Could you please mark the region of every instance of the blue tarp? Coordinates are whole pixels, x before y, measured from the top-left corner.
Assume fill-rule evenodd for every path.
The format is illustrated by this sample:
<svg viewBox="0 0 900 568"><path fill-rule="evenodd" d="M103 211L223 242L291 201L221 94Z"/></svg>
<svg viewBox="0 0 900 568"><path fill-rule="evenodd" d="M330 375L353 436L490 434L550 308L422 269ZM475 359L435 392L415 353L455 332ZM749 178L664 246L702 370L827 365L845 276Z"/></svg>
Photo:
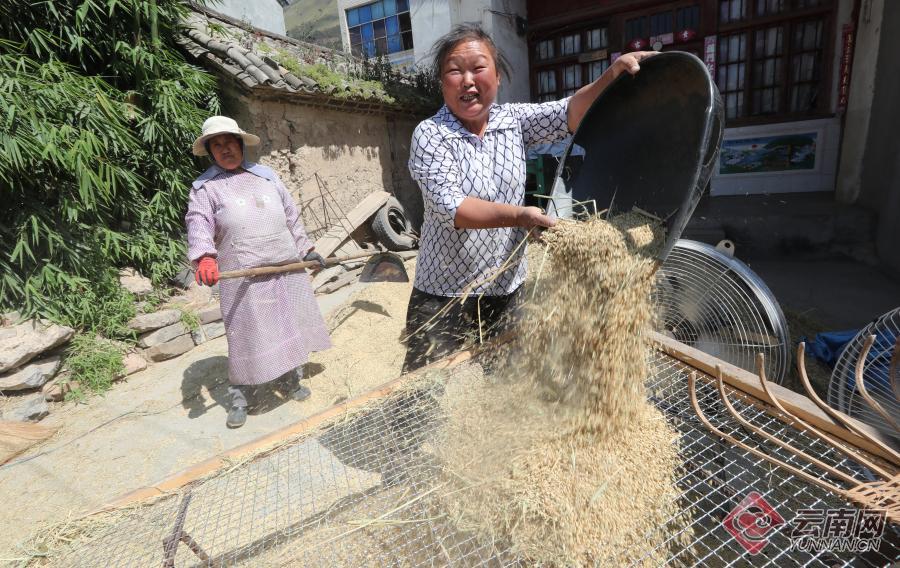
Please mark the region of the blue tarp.
<svg viewBox="0 0 900 568"><path fill-rule="evenodd" d="M805 351L807 355L818 359L833 369L841 353L846 346L857 334L860 330L847 330L845 331L823 332L816 335L811 341L804 337L800 339L806 343Z"/></svg>
<svg viewBox="0 0 900 568"><path fill-rule="evenodd" d="M889 366L896 338L891 333L883 332L876 335L876 340L866 358L864 369L864 376L867 390L875 386L890 392ZM806 344L806 354L823 362L833 368L847 344L858 334L859 330L839 331L818 333L811 342L801 338ZM846 377L846 389L855 390L855 369L850 369Z"/></svg>

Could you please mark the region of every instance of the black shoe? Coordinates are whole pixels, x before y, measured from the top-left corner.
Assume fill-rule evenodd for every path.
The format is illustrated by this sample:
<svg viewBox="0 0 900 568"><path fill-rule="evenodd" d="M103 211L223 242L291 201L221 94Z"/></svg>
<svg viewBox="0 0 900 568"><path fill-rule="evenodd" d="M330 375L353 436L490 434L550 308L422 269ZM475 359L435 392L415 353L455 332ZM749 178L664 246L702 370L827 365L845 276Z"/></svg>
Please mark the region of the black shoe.
<svg viewBox="0 0 900 568"><path fill-rule="evenodd" d="M245 424L247 417L247 407L232 407L227 416L226 425L229 428L239 428Z"/></svg>
<svg viewBox="0 0 900 568"><path fill-rule="evenodd" d="M301 384L294 390L291 396L293 400L298 401L302 401L307 399L311 394L311 390L306 386Z"/></svg>

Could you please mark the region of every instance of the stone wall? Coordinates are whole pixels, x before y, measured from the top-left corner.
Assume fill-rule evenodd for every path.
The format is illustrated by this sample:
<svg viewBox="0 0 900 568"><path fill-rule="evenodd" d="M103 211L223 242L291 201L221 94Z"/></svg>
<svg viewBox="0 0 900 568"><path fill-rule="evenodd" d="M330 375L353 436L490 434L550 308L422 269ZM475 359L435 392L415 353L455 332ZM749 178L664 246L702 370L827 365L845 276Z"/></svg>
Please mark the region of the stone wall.
<svg viewBox="0 0 900 568"><path fill-rule="evenodd" d="M374 191L383 190L394 194L403 205L415 227L420 226L422 215L421 193L409 175L407 164L412 131L421 117L403 117L365 114L320 108L289 100L262 100L239 92L223 83L223 112L235 118L244 129L260 136L261 144L258 151L250 150L249 157L275 169L302 209L303 220L309 232L315 235L336 222L334 213L343 210L346 214L367 195ZM331 191L323 196L330 207L324 205L318 179Z"/></svg>

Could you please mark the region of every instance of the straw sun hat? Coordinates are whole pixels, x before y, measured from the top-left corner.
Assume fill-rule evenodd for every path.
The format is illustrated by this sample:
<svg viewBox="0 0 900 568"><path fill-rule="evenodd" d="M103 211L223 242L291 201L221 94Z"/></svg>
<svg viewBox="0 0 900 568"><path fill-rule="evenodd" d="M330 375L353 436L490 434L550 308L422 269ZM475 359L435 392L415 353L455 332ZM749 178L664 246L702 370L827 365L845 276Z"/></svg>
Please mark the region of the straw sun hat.
<svg viewBox="0 0 900 568"><path fill-rule="evenodd" d="M225 133L230 133L242 138L246 146L257 146L260 142L260 137L243 131L234 119L224 116L212 116L203 122L201 136L196 139L192 146L193 155L202 156L208 155L205 146L205 142L209 139L217 135Z"/></svg>

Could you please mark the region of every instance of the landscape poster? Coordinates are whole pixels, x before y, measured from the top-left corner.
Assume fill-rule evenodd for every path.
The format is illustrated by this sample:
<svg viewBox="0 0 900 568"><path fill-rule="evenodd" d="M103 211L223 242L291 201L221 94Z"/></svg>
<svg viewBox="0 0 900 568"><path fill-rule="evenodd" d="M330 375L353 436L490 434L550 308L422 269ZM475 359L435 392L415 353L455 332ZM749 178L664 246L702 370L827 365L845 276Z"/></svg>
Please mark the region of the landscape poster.
<svg viewBox="0 0 900 568"><path fill-rule="evenodd" d="M808 133L790 134L728 140L724 140L720 153L719 175L767 173L791 171L805 171L814 170L816 166L816 146L818 135L817 131Z"/></svg>

